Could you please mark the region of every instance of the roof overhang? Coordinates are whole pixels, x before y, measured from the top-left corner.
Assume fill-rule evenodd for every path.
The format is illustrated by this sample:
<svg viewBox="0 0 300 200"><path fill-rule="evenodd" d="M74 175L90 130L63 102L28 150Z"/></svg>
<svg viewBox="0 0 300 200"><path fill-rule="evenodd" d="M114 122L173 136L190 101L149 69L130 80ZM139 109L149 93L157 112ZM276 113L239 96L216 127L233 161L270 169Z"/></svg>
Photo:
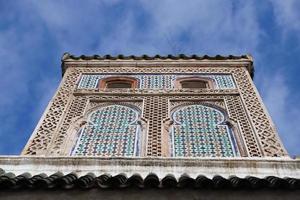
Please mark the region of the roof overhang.
<svg viewBox="0 0 300 200"><path fill-rule="evenodd" d="M171 182L175 188L183 185L188 181L192 184L203 184L209 181L214 189L221 182L229 187L234 188L236 183L246 184L254 188L258 186L263 188L268 187L273 187L272 184L276 183L274 187L279 185L283 187L300 189L300 160L295 160L288 158L204 158L187 158L125 158L77 157L38 157L10 156L8 157L0 157L0 189L3 185L11 185L11 188L16 187L26 183L32 184L32 187L38 187L36 182L49 182L50 186L58 182L63 182L68 185L73 185L81 181L98 181L98 187L127 187L135 183L142 187L156 183L154 187L169 187Z"/></svg>
<svg viewBox="0 0 300 200"><path fill-rule="evenodd" d="M72 55L68 53L64 53L62 57L62 73L63 75L68 67L81 66L87 66L91 67L96 66L98 67L103 66L115 66L130 67L134 66L141 67L162 66L167 67L182 66L186 65L191 66L195 65L200 66L204 65L225 67L232 66L237 66L246 67L248 71L253 79L254 73L253 60L250 55L232 56L234 55L224 56L218 55L214 56L204 55L205 56L192 55L188 56L183 54L176 56L171 55L163 56L158 55L154 56L143 55L141 56L133 56L135 55L128 56L120 55L114 56L108 55L102 56L98 55L88 56L84 55L78 56Z"/></svg>

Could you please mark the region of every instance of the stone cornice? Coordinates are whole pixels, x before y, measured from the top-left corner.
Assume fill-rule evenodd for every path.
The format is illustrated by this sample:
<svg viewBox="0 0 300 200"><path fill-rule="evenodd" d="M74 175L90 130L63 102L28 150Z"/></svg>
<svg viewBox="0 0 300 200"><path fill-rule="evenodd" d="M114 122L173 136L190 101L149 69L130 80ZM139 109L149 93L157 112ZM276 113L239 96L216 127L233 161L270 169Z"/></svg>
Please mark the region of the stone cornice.
<svg viewBox="0 0 300 200"><path fill-rule="evenodd" d="M11 172L17 175L24 173L29 173L33 175L44 173L48 175L58 172L65 174L70 173L76 173L79 177L89 173L93 173L97 176L104 174L110 174L114 176L118 174L124 174L129 177L135 174L139 174L144 178L150 173L155 173L160 179L172 173L177 180L183 174L187 174L190 178L195 178L200 174L205 176L211 178L217 175L227 178L231 176L235 176L243 178L249 176L261 178L268 176L274 176L282 178L287 177L296 178L300 179L300 159L294 160L287 157L283 158L159 158L155 157L133 158L120 158L116 157L112 158L90 157L42 157L8 156L2 156L0 159L0 168L7 172Z"/></svg>
<svg viewBox="0 0 300 200"><path fill-rule="evenodd" d="M226 89L210 90L206 89L200 90L195 90L181 89L177 90L171 89L167 90L167 89L162 90L158 89L149 90L149 89L145 90L139 89L122 89L104 90L100 89L96 88L98 89L75 89L74 93L73 94L77 96L82 95L99 95L97 94L106 95L121 95L125 96L140 95L157 95L184 96L189 95L193 96L198 95L196 96L211 95L239 95L239 93L238 89Z"/></svg>

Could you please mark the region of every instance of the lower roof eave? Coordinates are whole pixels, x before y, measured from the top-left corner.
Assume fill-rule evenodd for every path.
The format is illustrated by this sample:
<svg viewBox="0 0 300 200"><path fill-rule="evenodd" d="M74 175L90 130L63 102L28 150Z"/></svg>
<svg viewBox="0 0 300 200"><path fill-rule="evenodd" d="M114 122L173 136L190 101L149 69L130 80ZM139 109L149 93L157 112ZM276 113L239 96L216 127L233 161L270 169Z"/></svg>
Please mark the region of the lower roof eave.
<svg viewBox="0 0 300 200"><path fill-rule="evenodd" d="M243 178L249 176L261 178L268 176L275 176L280 178L289 177L300 179L300 159L291 159L287 157L281 158L159 158L155 157L135 158L113 157L109 158L97 157L55 157L33 156L0 156L0 167L3 171L13 173L17 175L27 173L34 175L42 173L49 175L59 172L64 174L75 173L79 176L83 176L90 172L98 176L105 174L109 174L113 176L120 174L125 174L129 177L135 174L138 174L145 178L150 173L155 173L161 179L170 173L178 180L183 174L187 174L190 178L195 178L201 174L209 178L212 178L217 175L227 178L231 176L235 176Z"/></svg>

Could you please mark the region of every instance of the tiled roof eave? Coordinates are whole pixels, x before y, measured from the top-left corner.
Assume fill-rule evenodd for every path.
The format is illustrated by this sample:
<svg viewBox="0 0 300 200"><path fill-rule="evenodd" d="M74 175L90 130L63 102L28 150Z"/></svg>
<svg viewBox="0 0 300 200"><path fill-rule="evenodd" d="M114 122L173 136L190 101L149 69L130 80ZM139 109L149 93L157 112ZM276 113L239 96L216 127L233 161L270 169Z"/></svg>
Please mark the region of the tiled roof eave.
<svg viewBox="0 0 300 200"><path fill-rule="evenodd" d="M201 159L171 158L112 158L90 157L39 157L17 156L12 156L8 157L0 157L0 189L39 188L97 188L101 189L108 188L114 188L135 187L146 188L150 187L157 188L167 188L171 187L180 188L208 188L212 189L225 188L258 189L264 188L277 189L300 189L300 160L294 160L287 158L205 158Z"/></svg>
<svg viewBox="0 0 300 200"><path fill-rule="evenodd" d="M162 56L158 55L152 56L145 55L139 56L132 55L128 56L120 55L115 56L109 55L91 55L93 56L82 55L78 56L72 55L68 53L64 53L62 57L62 71L63 75L66 69L65 63L72 62L84 62L82 61L90 62L94 62L99 61L103 62L110 61L120 62L129 61L175 61L228 61L244 61L249 62L249 66L247 68L252 78L254 74L253 61L252 57L249 55L244 55L236 56L232 55L224 56L219 55L213 56L205 55L201 56L197 55L188 55L180 54L175 56L173 55Z"/></svg>
<svg viewBox="0 0 300 200"><path fill-rule="evenodd" d="M191 59L198 60L231 60L246 59L250 61L252 61L252 57L249 55L238 55L240 56L232 55L225 56L221 55L214 55L216 56L204 55L203 56L192 54L194 55L187 55L183 54L175 55L171 55L163 56L159 55L151 56L147 55L137 56L133 55L125 56L121 54L119 55L114 56L110 55L102 55L104 56L98 55L92 55L90 56L86 55L82 55L78 56L67 53L64 53L62 57L62 61L64 61L68 59L77 60L164 60L168 59L173 60L187 60Z"/></svg>
<svg viewBox="0 0 300 200"><path fill-rule="evenodd" d="M295 190L300 190L300 179L292 178L289 177L281 178L274 176L268 176L264 178L249 176L242 178L234 176L227 178L217 175L212 178L209 178L204 175L199 175L195 178L192 178L185 174L183 174L178 180L171 174L166 175L163 179L159 179L155 173L150 173L144 178L138 174L135 174L129 177L122 173L114 176L107 174L103 174L97 177L92 173L88 173L85 175L79 177L76 173L62 174L61 171L48 176L42 173L33 176L29 173L24 173L17 176L12 173L3 173L0 177L0 190L11 189L59 189L70 189L79 188L83 189L94 188L102 189L113 188L115 189L120 188L136 187L141 188L185 188L208 189L241 189L245 190L268 189Z"/></svg>

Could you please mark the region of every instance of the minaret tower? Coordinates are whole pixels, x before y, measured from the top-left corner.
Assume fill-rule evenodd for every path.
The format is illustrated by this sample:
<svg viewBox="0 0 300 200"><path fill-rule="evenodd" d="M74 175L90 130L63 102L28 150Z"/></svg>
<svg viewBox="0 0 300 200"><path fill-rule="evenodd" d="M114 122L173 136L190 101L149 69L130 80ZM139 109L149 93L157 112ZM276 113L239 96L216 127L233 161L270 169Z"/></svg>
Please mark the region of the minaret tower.
<svg viewBox="0 0 300 200"><path fill-rule="evenodd" d="M63 80L22 153L24 155L63 156L133 157L200 158L269 157L284 157L288 154L282 145L272 122L252 81L253 73L252 57L248 56L231 56L225 57L219 56L211 57L187 56L181 55L177 57L171 56L162 57L134 56L125 57L121 55L116 57L106 56L84 56L76 57L65 53L62 60Z"/></svg>
<svg viewBox="0 0 300 200"><path fill-rule="evenodd" d="M300 160L289 157L279 138L275 127L252 81L254 71L252 57L247 55L237 56L188 56L184 55L172 56L109 56L76 56L65 53L62 59L62 80L55 94L49 104L20 156L0 156L0 199L64 199L143 199L147 200L184 199L226 200L230 199L257 200L300 199Z"/></svg>

